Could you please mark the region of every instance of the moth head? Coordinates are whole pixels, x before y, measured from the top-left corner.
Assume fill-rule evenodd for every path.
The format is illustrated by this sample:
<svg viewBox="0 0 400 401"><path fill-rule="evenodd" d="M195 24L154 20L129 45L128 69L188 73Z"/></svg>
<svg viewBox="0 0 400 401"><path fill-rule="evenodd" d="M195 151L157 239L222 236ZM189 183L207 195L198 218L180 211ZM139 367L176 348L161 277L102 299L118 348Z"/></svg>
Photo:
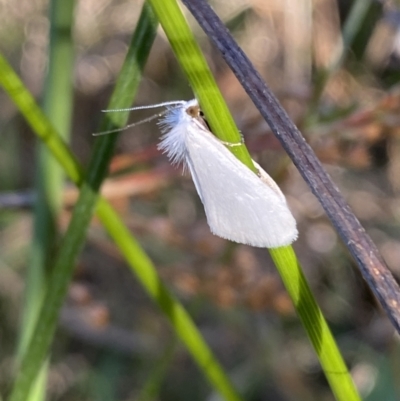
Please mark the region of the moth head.
<svg viewBox="0 0 400 401"><path fill-rule="evenodd" d="M191 117L193 118L197 118L202 117L203 114L201 110L200 109L199 105L191 105L186 109L186 113Z"/></svg>

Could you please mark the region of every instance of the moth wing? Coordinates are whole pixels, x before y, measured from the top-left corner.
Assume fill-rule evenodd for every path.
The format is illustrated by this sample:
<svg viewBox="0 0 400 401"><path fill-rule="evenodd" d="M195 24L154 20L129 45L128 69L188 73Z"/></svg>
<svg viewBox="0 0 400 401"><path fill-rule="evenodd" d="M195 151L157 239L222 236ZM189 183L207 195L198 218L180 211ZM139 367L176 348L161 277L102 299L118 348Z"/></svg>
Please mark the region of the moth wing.
<svg viewBox="0 0 400 401"><path fill-rule="evenodd" d="M295 220L287 205L285 198L279 188L269 175L257 164L254 165L260 170L260 178L235 157L213 134L206 130L201 130L196 126L188 125L187 130L186 141L187 157L186 161L189 167L197 191L204 205L208 223L213 233L229 240L254 246L271 248L289 245L296 239L298 234Z"/></svg>

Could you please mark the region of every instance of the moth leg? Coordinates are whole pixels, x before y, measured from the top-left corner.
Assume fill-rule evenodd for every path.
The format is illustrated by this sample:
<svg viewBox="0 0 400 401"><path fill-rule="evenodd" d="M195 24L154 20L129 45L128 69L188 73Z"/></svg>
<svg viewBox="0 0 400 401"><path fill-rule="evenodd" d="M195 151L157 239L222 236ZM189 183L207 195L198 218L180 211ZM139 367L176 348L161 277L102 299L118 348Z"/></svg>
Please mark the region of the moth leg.
<svg viewBox="0 0 400 401"><path fill-rule="evenodd" d="M227 146L232 147L240 146L244 144L244 138L243 134L239 131L240 137L241 137L241 141L239 142L233 143L220 140L221 143Z"/></svg>

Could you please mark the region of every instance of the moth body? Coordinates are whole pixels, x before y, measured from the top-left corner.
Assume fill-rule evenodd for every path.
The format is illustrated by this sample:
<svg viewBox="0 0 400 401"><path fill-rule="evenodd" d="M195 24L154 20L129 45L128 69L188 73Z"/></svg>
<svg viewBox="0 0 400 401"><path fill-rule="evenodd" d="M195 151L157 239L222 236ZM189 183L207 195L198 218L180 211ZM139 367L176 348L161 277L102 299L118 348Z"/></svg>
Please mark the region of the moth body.
<svg viewBox="0 0 400 401"><path fill-rule="evenodd" d="M204 206L208 224L212 232L216 235L233 241L258 247L274 248L289 245L296 240L298 233L295 220L289 209L284 196L280 189L270 176L253 160L254 165L258 171L258 175L237 159L221 141L213 135L203 117L196 99L186 102L179 102L174 106L169 108L159 123L163 134L159 146L173 164L182 164L189 169L198 194Z"/></svg>

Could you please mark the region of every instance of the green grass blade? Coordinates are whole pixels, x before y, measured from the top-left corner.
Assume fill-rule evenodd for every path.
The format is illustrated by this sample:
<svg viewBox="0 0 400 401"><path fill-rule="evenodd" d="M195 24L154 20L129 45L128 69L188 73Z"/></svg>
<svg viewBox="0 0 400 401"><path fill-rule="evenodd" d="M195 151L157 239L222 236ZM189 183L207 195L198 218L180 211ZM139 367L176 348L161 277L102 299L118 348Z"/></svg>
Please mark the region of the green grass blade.
<svg viewBox="0 0 400 401"><path fill-rule="evenodd" d="M99 138L96 142L95 152L89 167L88 181L84 183L70 223L64 238L51 275L37 325L34 331L33 338L30 342L24 355L9 400L18 401L26 400L29 395L33 381L47 353L53 337L58 318L58 314L66 293L72 274L76 259L84 243L87 228L97 201L97 191L107 171L107 167L113 151L116 135L110 135ZM145 6L142 14L118 82L110 103L111 108L127 107L131 104L140 79L142 69L147 58L155 36L157 23L149 7ZM126 123L127 113L121 113L111 119L107 116L104 120L101 129L107 130Z"/></svg>
<svg viewBox="0 0 400 401"><path fill-rule="evenodd" d="M125 244L121 249L131 264L138 263L142 263L144 267L136 270L137 274L142 273L140 280L145 284L147 289L158 302L163 301L165 288L162 285L161 281L157 281L156 273L152 268L150 261L147 267L142 261L146 261L147 255L138 253L133 240L129 235L129 232L126 233L126 237L122 239L117 234L118 224L110 224L108 228L110 231L113 226L115 230L114 235L120 238ZM54 150L66 163L65 165L73 177L75 177L77 182L81 181L79 174L79 169L73 159L69 159L66 155L59 142L51 135L52 131L49 126L43 125L43 121L33 121L38 123L39 127L45 128L44 133L44 138L50 146L55 146ZM180 335L187 345L192 343L195 350L201 351L201 347L196 346L202 342L201 336L199 340L195 338L191 341L192 337L190 329L185 335L185 325L181 323L185 321L185 313L173 312L177 305L171 296L171 303L172 307L168 307L169 302L163 302L164 307L168 313L171 320L178 322L175 326L176 329L182 328ZM106 202L102 200L99 204L98 208L98 212L104 222L106 216L108 221L113 219L109 212L114 213L114 218L117 223L121 223L117 216ZM198 364L204 361L207 364L207 353L203 356L200 351L197 357ZM283 266L287 266L287 262L283 260ZM3 70L1 60L0 58L0 69ZM236 399L233 391L233 396L229 399ZM129 249L134 251L129 255ZM195 333L196 328L193 325ZM278 256L283 253L279 252ZM186 320L191 323L190 319Z"/></svg>
<svg viewBox="0 0 400 401"><path fill-rule="evenodd" d="M182 306L168 291L158 276L156 271L149 258L132 237L115 212L104 199L100 199L97 212L101 220L117 243L122 244L121 250L141 282L151 297L166 313L172 325L199 365L218 391L228 400L236 401L240 400L227 377L198 331L196 327ZM37 133L53 152L72 178L77 184L82 182L81 170L77 163L63 143L57 137L55 131L43 116L31 97L26 91L21 83L9 67L4 59L0 57L0 71L4 72L0 77L0 81L17 104ZM14 400L23 399L16 382L12 396ZM30 115L32 111L36 112L34 116Z"/></svg>
<svg viewBox="0 0 400 401"><path fill-rule="evenodd" d="M18 360L24 354L31 338L37 320L46 286L46 274L51 256L51 252L56 248L57 232L56 222L61 208L65 173L44 144L40 142L38 146L35 183L37 196L35 203L33 237L26 280L23 316L18 347ZM48 70L45 88L43 105L44 111L64 139L69 138L72 109L72 100L73 90L71 85L73 65L73 47L71 37L71 30L74 2L65 2L61 0L52 0L50 7L50 44ZM45 362L38 374L32 391L29 398L30 401L38 401L45 399L45 393L47 374L47 366Z"/></svg>
<svg viewBox="0 0 400 401"><path fill-rule="evenodd" d="M143 387L138 393L135 398L135 401L151 401L159 398L160 388L163 382L166 378L167 372L169 367L173 360L176 349L176 339L174 338L173 340L165 349L154 365L154 367L151 373Z"/></svg>
<svg viewBox="0 0 400 401"><path fill-rule="evenodd" d="M205 375L223 397L228 401L240 401L240 398L234 389L229 379L221 367L188 314L184 308L168 290L160 278L150 259L131 235L129 231L109 204L104 199L100 199L98 205L97 213L105 227L115 242L139 280L151 297L156 302L166 315L170 321L174 329L192 355L198 365Z"/></svg>
<svg viewBox="0 0 400 401"><path fill-rule="evenodd" d="M327 323L320 308L318 306L295 255L292 247L271 249L270 253L278 270L286 288L293 302L297 312L316 352L324 372L336 399L342 401L361 400Z"/></svg>
<svg viewBox="0 0 400 401"><path fill-rule="evenodd" d="M25 308L19 349L23 353L33 328L42 298L45 284L45 268L48 262L50 252L53 248L56 230L55 224L58 214L61 209L65 173L44 144L39 143L38 156L38 167L36 175L36 186L39 193L35 208L35 215L33 248L30 260L30 265L27 272L27 283L25 287ZM72 109L72 98L73 92L71 84L73 65L73 48L70 34L72 21L73 2L64 2L60 0L52 0L51 8L50 53L43 108L50 121L65 140L69 138ZM64 37L59 37L61 31Z"/></svg>
<svg viewBox="0 0 400 401"><path fill-rule="evenodd" d="M338 400L342 401L359 400L359 396L338 348L320 309L305 279L292 247L288 246L269 250L289 294L292 299L298 314L309 336L333 391ZM194 37L178 5L175 0L149 0L156 12L162 26L171 43L176 56L204 110L208 120L215 134L225 141L238 142L237 135L237 129L231 127L232 118L225 115L229 113L220 94L215 82L210 73L206 62L198 46L194 43ZM243 163L254 169L245 147L241 145L240 152L233 152ZM300 285L301 293L297 292L297 285ZM321 330L314 330L317 326ZM307 308L302 307L307 304Z"/></svg>
<svg viewBox="0 0 400 401"><path fill-rule="evenodd" d="M215 135L224 141L234 143L240 143L242 139L234 121L216 84L215 80L201 51L176 1L166 0L149 0L156 13L180 64L186 75L195 95L199 102ZM237 146L229 148L242 162L255 172L256 170L246 147L244 146Z"/></svg>
<svg viewBox="0 0 400 401"><path fill-rule="evenodd" d="M199 366L218 392L222 394L227 401L239 401L240 399L226 375L197 329L190 317L179 302L170 294L158 275L157 271L149 258L127 229L111 206L104 199L100 198L97 209L97 214L110 235L118 245L133 272L134 272L149 295L160 308L165 311L173 327ZM83 180L82 170L74 157L64 143L57 135L55 130L45 117L30 94L13 71L4 58L0 54L0 83L17 105L35 132L47 145L59 162L64 168L71 180L80 185Z"/></svg>
<svg viewBox="0 0 400 401"><path fill-rule="evenodd" d="M31 94L24 85L2 54L0 54L0 84L17 106L19 110L30 126L33 131L51 151L55 159L62 165L64 170L71 180L77 184L81 184L83 180L83 171L65 143L55 128L38 105Z"/></svg>

